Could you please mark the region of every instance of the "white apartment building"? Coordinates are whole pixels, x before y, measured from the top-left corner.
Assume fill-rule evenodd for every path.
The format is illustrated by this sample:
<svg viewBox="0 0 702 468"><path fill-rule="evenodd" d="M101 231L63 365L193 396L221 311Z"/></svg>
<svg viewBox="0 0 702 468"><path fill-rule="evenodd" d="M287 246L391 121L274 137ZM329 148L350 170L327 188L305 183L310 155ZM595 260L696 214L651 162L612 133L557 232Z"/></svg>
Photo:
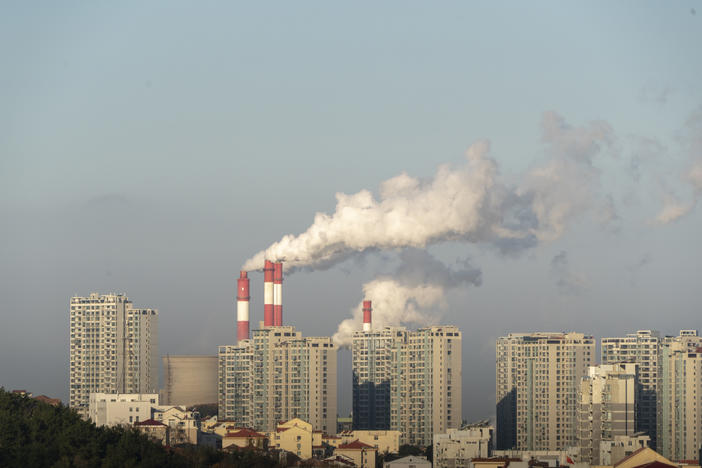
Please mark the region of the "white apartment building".
<svg viewBox="0 0 702 468"><path fill-rule="evenodd" d="M433 434L460 427L462 402L461 352L462 344L461 332L455 326L434 326L408 332L404 327L389 327L379 330L354 331L352 342L353 394L354 430L396 430L401 432L400 443L424 446L432 444Z"/></svg>
<svg viewBox="0 0 702 468"><path fill-rule="evenodd" d="M635 432L635 403L637 383L637 363L619 363L594 366L589 368L588 375L581 380L578 398L577 429L578 445L580 452L580 460L593 465L601 465L600 454L600 445L602 440L612 440L617 436L633 436Z"/></svg>
<svg viewBox="0 0 702 468"><path fill-rule="evenodd" d="M153 309L136 309L125 295L91 293L88 297L72 297L70 304L70 369L69 406L77 411L84 417L88 416L89 397L91 393L154 393L158 391L158 312Z"/></svg>
<svg viewBox="0 0 702 468"><path fill-rule="evenodd" d="M638 380L639 386L637 390L636 431L643 432L651 437L651 442L655 447L656 439L656 405L659 380L658 376L659 356L662 339L658 331L652 330L640 330L622 337L601 338L601 364L611 364L625 362L636 363L638 367Z"/></svg>
<svg viewBox="0 0 702 468"><path fill-rule="evenodd" d="M670 460L688 460L697 459L702 442L702 339L695 330L681 330L679 337L666 337L661 352L660 379L658 405L658 426L657 430L658 440L657 451Z"/></svg>
<svg viewBox="0 0 702 468"><path fill-rule="evenodd" d="M312 424L313 429L331 433L336 432L337 400L337 350L330 337L304 337L291 326L275 326L253 331L252 339L242 341L235 346L219 346L219 420L234 420L239 425L267 432L274 431L279 422L299 418Z"/></svg>
<svg viewBox="0 0 702 468"><path fill-rule="evenodd" d="M470 468L472 458L489 458L492 454L492 440L494 431L494 427L486 425L476 425L459 430L457 429L449 429L446 433L434 435L433 446L433 463L435 468Z"/></svg>
<svg viewBox="0 0 702 468"><path fill-rule="evenodd" d="M121 394L91 393L89 399L89 419L98 426L132 425L136 422L142 422L152 418L152 408L159 405L159 394Z"/></svg>
<svg viewBox="0 0 702 468"><path fill-rule="evenodd" d="M559 450L576 445L577 394L581 379L585 376L594 359L595 343L592 337L577 332L559 333L538 332L534 333L512 333L505 337L498 338L496 345L496 394L497 450L515 449L522 450Z"/></svg>

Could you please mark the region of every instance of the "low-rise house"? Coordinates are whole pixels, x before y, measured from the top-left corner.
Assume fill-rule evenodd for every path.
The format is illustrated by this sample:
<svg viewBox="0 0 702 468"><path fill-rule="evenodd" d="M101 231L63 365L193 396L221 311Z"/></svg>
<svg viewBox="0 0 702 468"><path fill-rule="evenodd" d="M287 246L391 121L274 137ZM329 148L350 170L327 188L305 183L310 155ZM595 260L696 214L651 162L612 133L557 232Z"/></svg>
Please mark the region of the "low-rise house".
<svg viewBox="0 0 702 468"><path fill-rule="evenodd" d="M134 427L139 431L145 434L155 441L167 446L170 445L169 434L169 428L161 422L152 419L148 419L143 421L134 423Z"/></svg>
<svg viewBox="0 0 702 468"><path fill-rule="evenodd" d="M342 443L347 443L358 440L364 443L375 447L379 453L398 453L399 451L401 432L396 430L355 430L353 431L346 431L339 434Z"/></svg>
<svg viewBox="0 0 702 468"><path fill-rule="evenodd" d="M456 429L448 429L445 434L435 434L433 441L433 459L435 467L448 468L467 468L470 464L470 460L474 458L486 458L492 456L492 440L494 430L492 426L485 425L483 426L474 426L460 430Z"/></svg>
<svg viewBox="0 0 702 468"><path fill-rule="evenodd" d="M240 428L240 429L227 433L222 439L222 448L226 448L230 446L236 446L240 448L254 448L264 450L268 448L268 437L264 434L260 433L248 428Z"/></svg>
<svg viewBox="0 0 702 468"><path fill-rule="evenodd" d="M197 412L189 411L184 408L175 406L158 406L153 409L153 419L169 426L170 430L170 444L175 445L185 443L197 445L200 425L199 422L199 416Z"/></svg>
<svg viewBox="0 0 702 468"><path fill-rule="evenodd" d="M599 447L600 453L599 460L602 465L612 465L620 461L640 449L649 446L650 442L650 437L642 433L629 436L616 436L611 440L601 440Z"/></svg>
<svg viewBox="0 0 702 468"><path fill-rule="evenodd" d="M375 468L376 455L378 453L376 448L370 445L357 440L353 441L353 442L340 444L334 451L334 455L339 455L351 458L358 468Z"/></svg>
<svg viewBox="0 0 702 468"><path fill-rule="evenodd" d="M313 433L311 424L298 418L297 418L278 424L276 431L269 433L269 447L282 450L293 453L301 459L306 460L312 457ZM318 435L320 444L321 444L322 434Z"/></svg>
<svg viewBox="0 0 702 468"><path fill-rule="evenodd" d="M432 462L428 461L427 457L415 456L407 456L402 458L388 462L384 462L383 466L390 468L432 468Z"/></svg>

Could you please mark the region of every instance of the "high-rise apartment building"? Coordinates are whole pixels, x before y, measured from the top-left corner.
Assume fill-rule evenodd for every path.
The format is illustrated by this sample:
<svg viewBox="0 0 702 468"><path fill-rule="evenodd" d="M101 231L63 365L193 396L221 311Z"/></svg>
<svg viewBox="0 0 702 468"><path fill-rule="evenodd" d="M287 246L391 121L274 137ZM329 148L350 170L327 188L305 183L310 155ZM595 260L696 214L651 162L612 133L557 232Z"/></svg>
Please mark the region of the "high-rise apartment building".
<svg viewBox="0 0 702 468"><path fill-rule="evenodd" d="M588 368L592 365L595 352L595 343L592 337L579 333L554 333L538 332L527 334L512 334L497 339L496 350L497 449L540 450L560 450L577 444L576 432L577 396L581 378L587 375Z"/></svg>
<svg viewBox="0 0 702 468"><path fill-rule="evenodd" d="M619 363L594 366L589 368L588 375L581 380L578 398L577 431L578 445L580 452L580 461L584 461L592 465L601 465L600 454L600 441L605 440L613 441L616 436L633 436L635 432L635 402L637 383L637 363Z"/></svg>
<svg viewBox="0 0 702 468"><path fill-rule="evenodd" d="M233 420L238 424L254 428L260 431L274 431L279 422L299 418L311 423L314 429L332 433L336 432L337 402L337 350L330 337L304 337L291 326L273 326L253 331L252 340L242 340L237 346L219 346L219 418Z"/></svg>
<svg viewBox="0 0 702 468"><path fill-rule="evenodd" d="M660 348L662 341L659 332L651 330L640 330L635 333L628 334L623 337L601 338L601 364L611 364L625 362L637 363L638 369L638 378L636 420L636 431L646 433L651 439L652 446L656 447L656 401L658 389L658 372Z"/></svg>
<svg viewBox="0 0 702 468"><path fill-rule="evenodd" d="M370 329L354 332L352 340L353 399L354 430L396 430L401 432L401 443L426 446L432 443L433 434L446 432L450 428L460 428L462 396L461 359L462 338L460 330L453 326L434 326L408 332L404 327L388 327L381 330Z"/></svg>
<svg viewBox="0 0 702 468"><path fill-rule="evenodd" d="M69 406L77 410L82 416L87 417L90 393L158 393L158 312L153 309L136 309L126 296L110 294L106 295L92 293L87 297L72 297L70 304L70 373Z"/></svg>
<svg viewBox="0 0 702 468"><path fill-rule="evenodd" d="M679 337L666 337L661 348L658 408L657 451L671 460L685 460L696 459L702 446L702 339L695 330L682 330Z"/></svg>

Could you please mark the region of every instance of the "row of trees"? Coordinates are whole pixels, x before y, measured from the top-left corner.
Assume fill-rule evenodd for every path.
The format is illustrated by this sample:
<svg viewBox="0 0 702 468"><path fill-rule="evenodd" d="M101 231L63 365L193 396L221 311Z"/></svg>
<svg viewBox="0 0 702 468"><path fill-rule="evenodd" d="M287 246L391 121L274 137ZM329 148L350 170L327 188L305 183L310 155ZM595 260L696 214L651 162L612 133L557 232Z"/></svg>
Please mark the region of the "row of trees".
<svg viewBox="0 0 702 468"><path fill-rule="evenodd" d="M93 423L82 420L75 412L62 405L55 407L27 397L10 393L0 387L0 466L5 467L149 467L214 467L223 468L254 467L278 467L276 461L261 453L250 450L227 453L203 447L185 446L172 448L163 447L132 428L114 427L96 427Z"/></svg>

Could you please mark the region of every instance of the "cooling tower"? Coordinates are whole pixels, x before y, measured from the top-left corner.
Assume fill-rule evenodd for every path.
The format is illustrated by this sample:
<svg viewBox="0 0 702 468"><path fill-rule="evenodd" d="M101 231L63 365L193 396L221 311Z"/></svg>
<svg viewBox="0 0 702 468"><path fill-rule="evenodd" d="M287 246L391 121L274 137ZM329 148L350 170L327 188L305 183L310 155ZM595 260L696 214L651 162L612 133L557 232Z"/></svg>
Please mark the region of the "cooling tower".
<svg viewBox="0 0 702 468"><path fill-rule="evenodd" d="M162 357L164 373L164 385L161 391L161 400L163 405L193 406L199 404L218 404L218 356L192 355L167 355Z"/></svg>

